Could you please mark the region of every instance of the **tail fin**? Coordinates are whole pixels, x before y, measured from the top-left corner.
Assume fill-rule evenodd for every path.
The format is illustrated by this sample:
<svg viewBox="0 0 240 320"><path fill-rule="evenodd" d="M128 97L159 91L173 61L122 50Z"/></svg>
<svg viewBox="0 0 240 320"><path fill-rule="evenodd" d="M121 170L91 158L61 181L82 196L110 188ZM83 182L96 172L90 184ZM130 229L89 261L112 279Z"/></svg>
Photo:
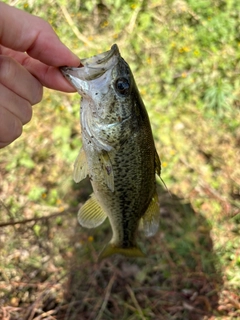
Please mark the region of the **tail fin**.
<svg viewBox="0 0 240 320"><path fill-rule="evenodd" d="M133 247L127 248L117 247L111 244L107 244L100 254L98 258L98 260L99 262L108 257L115 254L120 254L129 257L145 257L145 254L137 247Z"/></svg>

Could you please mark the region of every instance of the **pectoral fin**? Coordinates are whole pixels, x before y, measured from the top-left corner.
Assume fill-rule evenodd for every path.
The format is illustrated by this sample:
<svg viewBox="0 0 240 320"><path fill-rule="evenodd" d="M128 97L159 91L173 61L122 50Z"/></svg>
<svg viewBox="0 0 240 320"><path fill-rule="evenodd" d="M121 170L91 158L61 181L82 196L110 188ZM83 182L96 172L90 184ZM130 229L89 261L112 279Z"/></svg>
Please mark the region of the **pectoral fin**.
<svg viewBox="0 0 240 320"><path fill-rule="evenodd" d="M86 159L86 156L84 151L83 148L81 148L77 157L74 164L73 178L76 183L77 183L84 179L88 174L88 167Z"/></svg>
<svg viewBox="0 0 240 320"><path fill-rule="evenodd" d="M105 213L100 205L96 199L94 195L92 195L90 199L81 207L78 213L78 220L80 224L84 227L89 228L94 228L98 226L104 222L107 217L106 213Z"/></svg>
<svg viewBox="0 0 240 320"><path fill-rule="evenodd" d="M139 227L145 234L145 236L149 237L154 235L157 232L159 224L160 216L159 204L158 199L157 193L155 192L154 196L153 196L149 205L144 215L141 219L140 222Z"/></svg>
<svg viewBox="0 0 240 320"><path fill-rule="evenodd" d="M100 160L102 164L102 166L104 177L105 182L111 191L114 192L114 175L111 160L109 156L108 152L107 152L103 150L100 154Z"/></svg>

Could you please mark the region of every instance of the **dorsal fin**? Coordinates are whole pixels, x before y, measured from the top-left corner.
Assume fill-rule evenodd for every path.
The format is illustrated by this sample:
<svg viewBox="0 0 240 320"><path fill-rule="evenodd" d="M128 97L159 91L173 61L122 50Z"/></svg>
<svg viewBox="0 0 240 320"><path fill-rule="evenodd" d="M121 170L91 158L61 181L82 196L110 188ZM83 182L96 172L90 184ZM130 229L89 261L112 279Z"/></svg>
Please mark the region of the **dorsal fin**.
<svg viewBox="0 0 240 320"><path fill-rule="evenodd" d="M161 176L161 162L157 152L155 148L155 172L159 177L164 186L170 195L171 195L171 194L168 189L164 181Z"/></svg>
<svg viewBox="0 0 240 320"><path fill-rule="evenodd" d="M154 158L155 162L155 170L156 174L160 177L161 173L161 162L158 154L155 148L155 158L154 156L155 160Z"/></svg>
<svg viewBox="0 0 240 320"><path fill-rule="evenodd" d="M157 196L156 190L147 209L144 215L141 219L140 222L139 227L145 234L145 236L149 237L154 235L157 232L159 224L160 216L160 211L158 199L158 194Z"/></svg>

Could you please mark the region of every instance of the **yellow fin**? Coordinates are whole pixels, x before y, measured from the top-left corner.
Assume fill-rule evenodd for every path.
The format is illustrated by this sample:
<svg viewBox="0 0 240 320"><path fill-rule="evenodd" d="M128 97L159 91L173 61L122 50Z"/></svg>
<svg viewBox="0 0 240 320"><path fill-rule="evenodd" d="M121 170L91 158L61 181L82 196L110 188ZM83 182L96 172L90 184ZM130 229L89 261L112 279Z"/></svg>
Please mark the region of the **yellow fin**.
<svg viewBox="0 0 240 320"><path fill-rule="evenodd" d="M98 260L99 262L106 258L115 254L120 254L129 257L145 257L145 254L137 247L125 248L114 246L113 244L109 243L109 244L105 246L105 247L100 254L98 258Z"/></svg>
<svg viewBox="0 0 240 320"><path fill-rule="evenodd" d="M105 182L111 191L114 192L114 177L112 165L108 152L107 152L103 150L100 155L100 161L102 162L102 166L104 175Z"/></svg>
<svg viewBox="0 0 240 320"><path fill-rule="evenodd" d="M81 207L78 213L78 220L80 224L84 227L89 228L94 228L98 226L103 223L107 216L96 199L94 195L92 195L90 199L88 199L86 203Z"/></svg>
<svg viewBox="0 0 240 320"><path fill-rule="evenodd" d="M76 183L77 183L84 179L88 174L88 167L86 159L86 156L84 151L83 148L81 148L77 157L74 164L73 178Z"/></svg>
<svg viewBox="0 0 240 320"><path fill-rule="evenodd" d="M161 173L161 162L158 154L155 148L155 170L156 174L160 177Z"/></svg>
<svg viewBox="0 0 240 320"><path fill-rule="evenodd" d="M158 197L157 193L155 192L154 196L153 196L149 205L144 215L141 219L140 222L139 227L145 234L145 236L149 237L154 235L157 232L159 224L160 216L160 210L159 206Z"/></svg>

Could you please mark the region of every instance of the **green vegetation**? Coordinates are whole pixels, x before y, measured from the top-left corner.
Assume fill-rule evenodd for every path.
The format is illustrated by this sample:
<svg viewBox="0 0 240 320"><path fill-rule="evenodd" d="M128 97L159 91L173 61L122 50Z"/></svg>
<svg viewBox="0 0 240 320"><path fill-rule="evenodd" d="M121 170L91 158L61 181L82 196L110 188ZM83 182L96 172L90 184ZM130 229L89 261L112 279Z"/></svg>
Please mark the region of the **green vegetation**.
<svg viewBox="0 0 240 320"><path fill-rule="evenodd" d="M108 222L95 230L82 229L77 223L78 205L86 200L91 191L88 181L77 185L72 180L73 163L81 145L79 121L79 96L75 94L65 94L45 89L43 102L34 107L33 119L24 129L22 137L8 147L0 151L0 223L6 225L0 228L0 309L5 319L105 319L121 319L125 320L146 319L173 320L240 319L240 211L240 94L240 31L239 22L240 2L231 0L153 0L149 1L105 0L84 1L76 0L36 0L12 2L18 7L49 21L63 42L82 58L107 50L116 42L123 56L130 65L149 113L157 149L162 161L162 177L172 195L168 194L159 181L159 196L161 204L161 217L160 230L154 238L145 239L141 233L138 240L148 259L127 259L119 256L97 263L97 255L112 234Z"/></svg>

